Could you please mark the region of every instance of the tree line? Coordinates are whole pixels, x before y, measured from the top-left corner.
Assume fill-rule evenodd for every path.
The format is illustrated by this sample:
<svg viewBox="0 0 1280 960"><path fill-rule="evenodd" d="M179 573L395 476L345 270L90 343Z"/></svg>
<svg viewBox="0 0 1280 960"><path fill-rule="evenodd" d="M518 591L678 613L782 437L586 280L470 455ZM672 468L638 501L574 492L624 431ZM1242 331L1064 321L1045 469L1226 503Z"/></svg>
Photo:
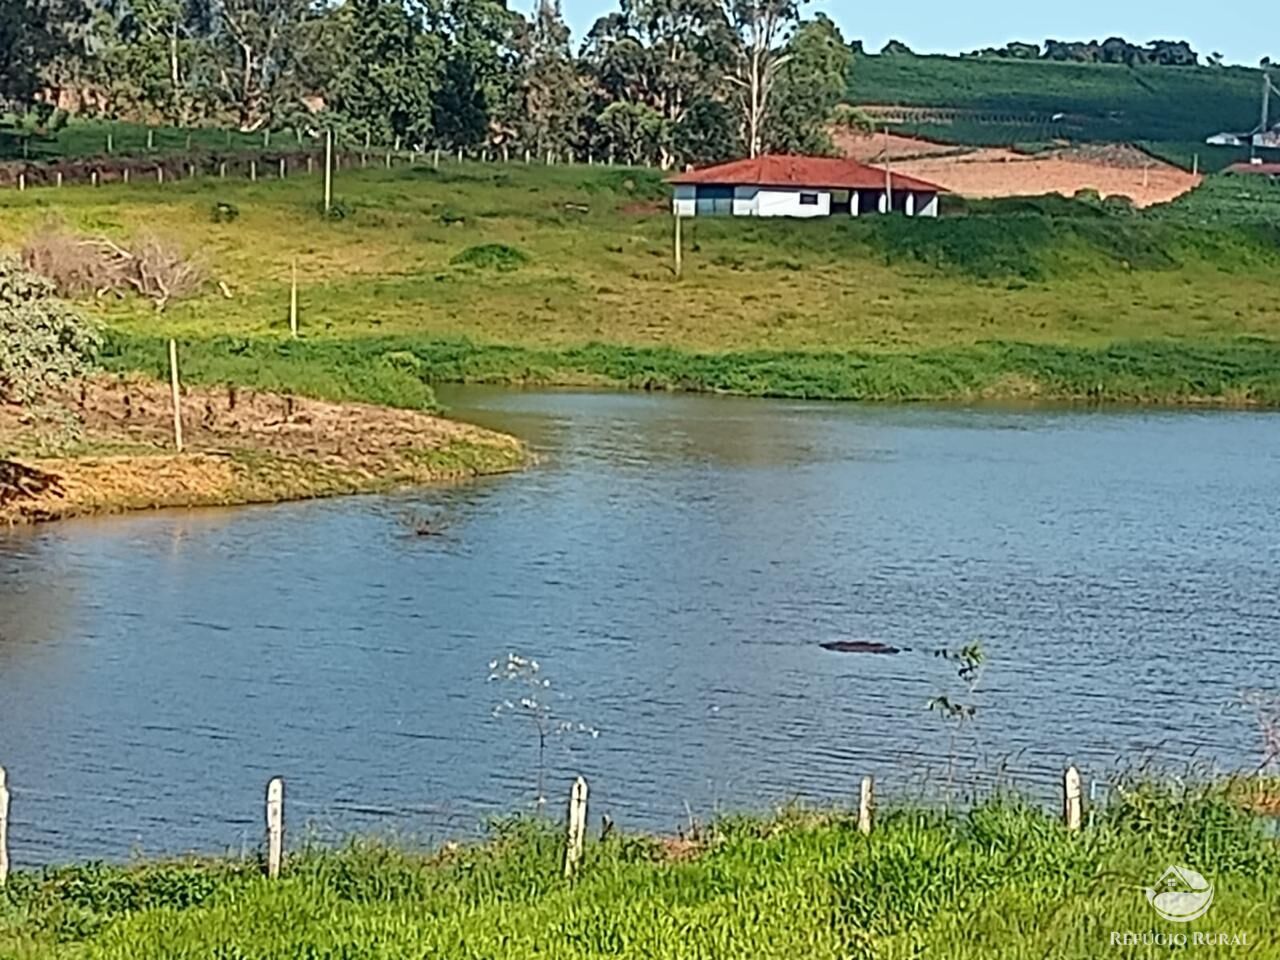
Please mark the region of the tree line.
<svg viewBox="0 0 1280 960"><path fill-rule="evenodd" d="M537 154L569 152L672 166L771 152L830 152L829 128L847 88L853 53L834 23L824 15L802 16L803 0L624 0L575 43L557 0L535 0L527 14L509 8L505 0L100 0L0 0L0 100L9 110L33 111L41 124L56 123L68 115L179 126L231 126L247 132L265 129L333 129L341 136L409 146L471 149L504 146Z"/></svg>

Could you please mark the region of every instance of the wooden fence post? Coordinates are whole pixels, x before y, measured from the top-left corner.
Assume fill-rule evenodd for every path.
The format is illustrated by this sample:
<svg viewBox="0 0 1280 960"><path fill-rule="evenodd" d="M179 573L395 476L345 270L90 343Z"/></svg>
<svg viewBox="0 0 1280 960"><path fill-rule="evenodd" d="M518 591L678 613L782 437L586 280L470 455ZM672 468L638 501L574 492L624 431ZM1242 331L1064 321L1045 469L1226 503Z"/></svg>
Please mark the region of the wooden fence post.
<svg viewBox="0 0 1280 960"><path fill-rule="evenodd" d="M157 166L156 170L157 180L158 183L163 184L164 180L164 170L163 166Z"/></svg>
<svg viewBox="0 0 1280 960"><path fill-rule="evenodd" d="M333 136L332 127L326 131L326 144L323 203L326 216L330 213L332 204L333 146Z"/></svg>
<svg viewBox="0 0 1280 960"><path fill-rule="evenodd" d="M227 174L227 163L223 160L219 165L219 176L221 179L225 179Z"/></svg>
<svg viewBox="0 0 1280 960"><path fill-rule="evenodd" d="M251 182L256 182L257 178L257 163L256 159L251 159L250 164L250 178Z"/></svg>
<svg viewBox="0 0 1280 960"><path fill-rule="evenodd" d="M865 835L871 835L873 828L874 804L874 782L873 777L867 776L862 779L861 786L858 826L861 833Z"/></svg>
<svg viewBox="0 0 1280 960"><path fill-rule="evenodd" d="M63 186L63 172L60 170L55 172L55 185L59 188Z"/></svg>
<svg viewBox="0 0 1280 960"><path fill-rule="evenodd" d="M18 180L17 185L20 192L26 190L26 176L24 172L20 172L18 175Z"/></svg>
<svg viewBox="0 0 1280 960"><path fill-rule="evenodd" d="M93 186L98 186L100 181L99 180L99 172L95 170L91 172L91 181Z"/></svg>
<svg viewBox="0 0 1280 960"><path fill-rule="evenodd" d="M149 128L147 129L147 142L146 147L148 152L154 151L154 130Z"/></svg>
<svg viewBox="0 0 1280 960"><path fill-rule="evenodd" d="M281 157L279 161L279 179L285 179L287 175L287 167L285 158Z"/></svg>
<svg viewBox="0 0 1280 960"><path fill-rule="evenodd" d="M290 308L290 325L291 335L295 340L298 336L298 291L297 260L295 256L292 264L291 281Z"/></svg>
<svg viewBox="0 0 1280 960"><path fill-rule="evenodd" d="M683 259L682 242L682 217L679 211L677 211L674 218L675 223L674 228L674 272L677 279L682 276Z"/></svg>
<svg viewBox="0 0 1280 960"><path fill-rule="evenodd" d="M581 860L584 849L587 819L588 785L580 775L575 781L571 790L568 808L568 819L564 865L564 876L568 878L573 876Z"/></svg>
<svg viewBox="0 0 1280 960"><path fill-rule="evenodd" d="M169 345L170 373L173 410L173 420L175 443L177 453L182 453L184 445L183 439L182 416L180 398L180 386L176 340L170 338Z"/></svg>
<svg viewBox="0 0 1280 960"><path fill-rule="evenodd" d="M284 782L279 776L270 780L267 787L266 805L267 875L269 879L277 879L280 873L283 851L284 811Z"/></svg>
<svg viewBox="0 0 1280 960"><path fill-rule="evenodd" d="M1064 779L1064 823L1068 831L1075 832L1080 830L1083 822L1083 805L1081 779L1078 769L1071 765L1065 772Z"/></svg>
<svg viewBox="0 0 1280 960"><path fill-rule="evenodd" d="M7 783L7 775L4 767L0 766L0 888L6 885L10 862L8 850L8 826L10 799Z"/></svg>

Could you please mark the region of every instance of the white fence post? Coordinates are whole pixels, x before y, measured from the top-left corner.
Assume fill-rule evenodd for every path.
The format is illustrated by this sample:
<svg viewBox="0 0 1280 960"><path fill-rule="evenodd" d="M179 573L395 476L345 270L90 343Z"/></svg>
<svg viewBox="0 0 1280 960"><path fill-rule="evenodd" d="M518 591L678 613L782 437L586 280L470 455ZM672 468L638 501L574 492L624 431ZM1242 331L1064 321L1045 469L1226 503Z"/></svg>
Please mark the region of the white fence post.
<svg viewBox="0 0 1280 960"><path fill-rule="evenodd" d="M283 851L284 809L284 782L279 776L270 780L267 787L266 805L267 875L269 879L277 879L280 873Z"/></svg>
<svg viewBox="0 0 1280 960"><path fill-rule="evenodd" d="M571 790L568 809L568 820L564 867L564 876L568 878L573 876L582 858L584 849L587 819L588 785L580 775L575 781Z"/></svg>
<svg viewBox="0 0 1280 960"><path fill-rule="evenodd" d="M173 424L176 452L182 453L184 447L179 372L176 339L169 339L169 353L171 380L171 388L173 411Z"/></svg>
<svg viewBox="0 0 1280 960"><path fill-rule="evenodd" d="M10 796L7 786L7 775L4 767L0 766L0 888L6 884L10 863L8 849L8 825L10 801Z"/></svg>
<svg viewBox="0 0 1280 960"><path fill-rule="evenodd" d="M862 779L861 786L858 826L861 833L865 835L871 834L873 829L874 803L874 782L873 777L867 776Z"/></svg>
<svg viewBox="0 0 1280 960"><path fill-rule="evenodd" d="M1078 768L1071 766L1066 769L1064 776L1064 823L1068 831L1075 832L1080 830L1083 822L1083 805L1081 779Z"/></svg>

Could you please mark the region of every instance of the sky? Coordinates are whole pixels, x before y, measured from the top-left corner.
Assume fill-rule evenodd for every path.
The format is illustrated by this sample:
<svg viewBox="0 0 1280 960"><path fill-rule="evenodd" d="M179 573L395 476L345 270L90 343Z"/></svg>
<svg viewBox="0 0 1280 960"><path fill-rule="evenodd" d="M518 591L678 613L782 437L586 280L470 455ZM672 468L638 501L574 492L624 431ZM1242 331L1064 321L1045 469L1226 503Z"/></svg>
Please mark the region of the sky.
<svg viewBox="0 0 1280 960"><path fill-rule="evenodd" d="M1047 38L1063 40L1103 40L1116 35L1138 44L1154 39L1187 40L1203 56L1220 51L1228 62L1256 66L1264 55L1280 61L1280 38L1276 36L1273 0L1245 0L1227 4L1192 0L974 0L963 4L950 0L918 0L901 6L862 0L811 0L805 11L824 11L838 23L848 39L863 39L868 50L877 51L890 39L900 39L919 53L959 53L1016 40L1042 42ZM565 15L579 40L598 16L616 9L616 0L562 0ZM521 9L534 6L532 0L509 0L509 5Z"/></svg>

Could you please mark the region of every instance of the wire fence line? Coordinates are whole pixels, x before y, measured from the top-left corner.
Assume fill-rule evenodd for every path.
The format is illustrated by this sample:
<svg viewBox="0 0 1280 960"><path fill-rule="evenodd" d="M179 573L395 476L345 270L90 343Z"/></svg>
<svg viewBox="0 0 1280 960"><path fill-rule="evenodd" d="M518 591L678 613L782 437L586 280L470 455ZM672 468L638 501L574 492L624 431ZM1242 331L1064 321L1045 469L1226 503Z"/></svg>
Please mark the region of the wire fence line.
<svg viewBox="0 0 1280 960"><path fill-rule="evenodd" d="M323 173L326 154L322 146L305 145L296 149L261 148L232 150L204 149L183 152L107 154L92 157L33 160L11 160L0 162L0 184L21 190L77 184L100 185L111 183L158 183L215 176L220 178L283 179L289 176ZM465 150L344 147L333 152L334 170L430 166L437 169L451 164L475 163L532 166L616 166L614 157L549 151L544 154L498 146ZM646 168L646 164L626 164Z"/></svg>
<svg viewBox="0 0 1280 960"><path fill-rule="evenodd" d="M1067 832L1078 832L1093 824L1093 811L1100 806L1115 787L1105 781L1092 781L1086 794L1078 767L1070 766L1063 771L1060 783L1060 818ZM285 819L286 803L285 780L275 775L267 782L265 794L263 847L267 877L274 878L279 875L285 856ZM566 875L571 875L581 860L587 831L588 783L581 775L573 781L567 804L564 867ZM5 768L0 766L0 887L6 883L10 868L11 789ZM861 779L858 797L856 822L859 831L869 835L874 833L878 806L875 777L868 776ZM41 804L73 798L70 794L24 789L19 791L21 799L35 801ZM289 798L288 807L314 811L333 810L336 805ZM94 795L95 803L136 803L138 799L120 796ZM411 812L409 808L380 807L374 812L385 817L395 817ZM610 826L601 829L612 829L612 820L606 816L603 821Z"/></svg>

